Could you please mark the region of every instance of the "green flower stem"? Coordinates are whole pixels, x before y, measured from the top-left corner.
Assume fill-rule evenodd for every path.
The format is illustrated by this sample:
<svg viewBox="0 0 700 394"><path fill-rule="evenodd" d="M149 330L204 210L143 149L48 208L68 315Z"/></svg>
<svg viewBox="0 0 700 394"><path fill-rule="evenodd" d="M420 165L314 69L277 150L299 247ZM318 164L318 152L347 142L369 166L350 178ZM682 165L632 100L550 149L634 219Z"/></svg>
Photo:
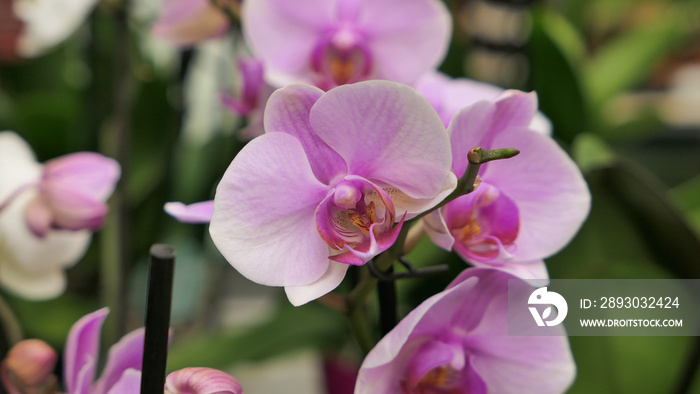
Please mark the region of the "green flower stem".
<svg viewBox="0 0 700 394"><path fill-rule="evenodd" d="M675 393L680 394L690 394L693 387L693 383L696 379L700 370L700 337L697 336L690 338L692 343L690 349L683 367L682 372L676 387Z"/></svg>
<svg viewBox="0 0 700 394"><path fill-rule="evenodd" d="M416 221L423 217L447 204L460 196L471 193L478 185L478 175L481 165L494 160L499 160L511 158L519 154L519 150L511 148L489 150L485 150L480 147L472 148L468 153L468 164L464 174L460 178L454 191L441 202L433 208L419 215L411 220Z"/></svg>
<svg viewBox="0 0 700 394"><path fill-rule="evenodd" d="M7 302L0 295L0 321L2 325L2 330L6 336L8 348L2 350L9 350L10 347L23 339L23 334L21 326L18 319ZM4 352L0 352L0 354L4 354Z"/></svg>
<svg viewBox="0 0 700 394"><path fill-rule="evenodd" d="M113 43L112 60L114 64L113 89L113 105L109 127L104 128L102 136L102 151L108 156L114 157L121 166L121 179L112 198L106 226L103 232L101 242L101 255L102 265L101 270L102 300L110 309L110 318L105 325L103 339L108 343L115 343L126 331L126 306L128 297L127 286L128 271L130 260L130 209L126 185L129 174L129 149L131 137L132 99L134 88L130 58L131 40L128 17L129 0L123 0L114 10L115 37Z"/></svg>
<svg viewBox="0 0 700 394"><path fill-rule="evenodd" d="M346 299L346 308L345 312L349 318L352 330L362 351L366 355L373 348L376 341L366 315L364 305L364 301L374 287L373 283L377 280L372 277L366 269L363 272L363 277L360 283L368 282L373 285L360 287L359 284L353 291L354 297L349 295ZM357 299L360 303L353 302Z"/></svg>

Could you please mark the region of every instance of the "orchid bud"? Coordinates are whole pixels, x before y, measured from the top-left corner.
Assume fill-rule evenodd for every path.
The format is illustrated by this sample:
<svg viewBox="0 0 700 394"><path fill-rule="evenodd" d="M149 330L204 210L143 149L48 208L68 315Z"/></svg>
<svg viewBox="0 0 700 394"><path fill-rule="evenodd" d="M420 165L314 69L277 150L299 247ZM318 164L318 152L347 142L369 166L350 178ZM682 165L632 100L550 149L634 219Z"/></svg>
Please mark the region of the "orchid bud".
<svg viewBox="0 0 700 394"><path fill-rule="evenodd" d="M57 359L57 353L47 344L41 340L33 339L21 341L12 347L9 352L2 365L2 378L3 382L8 388L18 390L23 393L51 393L56 383L56 379L53 373Z"/></svg>
<svg viewBox="0 0 700 394"><path fill-rule="evenodd" d="M242 388L238 381L226 373L214 369L206 368L186 368L173 372L166 377L165 394L243 394Z"/></svg>
<svg viewBox="0 0 700 394"><path fill-rule="evenodd" d="M107 206L104 202L112 194L120 173L120 168L116 161L96 153L86 152L80 152L53 159L45 164L42 178L39 184L40 194L28 204L25 213L28 225L34 235L41 238L45 237L51 228L55 228L74 231L86 229L96 231L102 226L103 220L107 212Z"/></svg>

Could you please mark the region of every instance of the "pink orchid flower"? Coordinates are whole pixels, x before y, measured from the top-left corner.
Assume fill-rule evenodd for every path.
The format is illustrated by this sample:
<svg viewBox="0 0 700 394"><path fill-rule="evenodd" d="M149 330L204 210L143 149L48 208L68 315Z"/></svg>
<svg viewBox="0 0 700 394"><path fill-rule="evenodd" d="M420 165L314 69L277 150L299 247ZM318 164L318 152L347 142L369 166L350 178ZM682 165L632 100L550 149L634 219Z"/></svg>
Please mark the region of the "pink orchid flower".
<svg viewBox="0 0 700 394"><path fill-rule="evenodd" d="M224 175L216 191L210 228L212 239L227 260L246 277L258 283L271 286L284 286L288 297L294 305L300 305L326 294L342 281L349 264L361 265L393 244L404 221L434 206L455 187L456 179L449 171L451 157L447 133L437 114L424 99L408 86L386 81L369 81L339 87L326 92L308 85L294 85L278 90L269 99L265 113L265 134L253 140L240 151Z"/></svg>
<svg viewBox="0 0 700 394"><path fill-rule="evenodd" d="M503 88L483 82L462 78L455 79L432 69L419 78L415 85L416 90L420 93L431 103L442 119L447 128L453 116L461 109L482 100L495 100L504 92ZM552 135L552 125L548 118L542 113L537 110L529 125L530 129L544 135Z"/></svg>
<svg viewBox="0 0 700 394"><path fill-rule="evenodd" d="M152 27L152 34L179 46L191 46L205 39L218 36L223 34L229 29L229 19L223 9L218 7L211 0L163 0L161 15ZM234 0L231 3L238 3Z"/></svg>
<svg viewBox="0 0 700 394"><path fill-rule="evenodd" d="M425 393L441 394L454 393L532 393L543 394L564 392L572 383L575 375L575 366L564 329L558 326L561 336L508 336L509 318L527 325L532 321L526 309L520 316L508 316L508 292L516 292L528 296L534 290L528 284L498 270L471 268L466 270L443 291L429 298L411 312L371 350L361 366L355 390L355 394L394 393L414 394Z"/></svg>
<svg viewBox="0 0 700 394"><path fill-rule="evenodd" d="M326 90L338 85L371 79L384 79L411 84L422 74L440 63L446 52L452 30L450 13L440 0L307 0L290 2L286 0L256 0L244 2L242 11L244 34L254 55L262 59L265 65L267 79L272 85L281 87L291 83L310 83Z"/></svg>
<svg viewBox="0 0 700 394"><path fill-rule="evenodd" d="M467 167L469 149L480 146L485 149L512 148L520 150L520 154L514 158L486 163L481 166L477 180L478 184L474 192L459 197L423 219L428 235L439 246L447 250L453 250L463 258L475 266L498 268L524 279L548 279L548 274L543 259L556 253L568 243L578 230L590 211L590 194L579 168L552 139L530 130L529 126L536 111L537 101L535 94L512 91L507 91L494 101L479 101L457 113L452 119L448 128L452 149L452 172L462 175Z"/></svg>
<svg viewBox="0 0 700 394"><path fill-rule="evenodd" d="M74 324L69 333L64 352L64 383L67 394L131 394L140 392L140 388L144 338L145 330L141 328L133 331L122 338L109 349L107 362L99 379L95 380L95 373L98 363L101 328L109 312L108 308L103 308L83 317ZM14 345L23 352L11 351L0 366L0 377L11 394L20 394L20 387L37 389L41 387L48 389L46 383L55 383L55 378L45 366L55 364L55 352L46 344L37 340L27 340ZM166 394L242 394L242 389L239 383L229 375L217 370L206 368L186 368L172 373L167 377L164 389ZM17 373L24 370L35 373ZM52 390L44 392L56 393Z"/></svg>
<svg viewBox="0 0 700 394"><path fill-rule="evenodd" d="M111 194L119 177L120 167L114 160L95 153L82 152L64 156L42 164L38 163L29 145L16 134L11 132L0 132L0 245L0 284L12 291L27 298L42 299L54 297L60 294L65 287L64 269L73 264L82 257L91 237L91 233L100 227L107 211L106 200Z"/></svg>
<svg viewBox="0 0 700 394"><path fill-rule="evenodd" d="M239 94L235 97L227 94L222 95L222 102L227 109L239 116L246 118L248 123L238 134L241 139L248 140L263 134L264 130L263 126L264 110L267 101L274 89L264 81L264 71L263 64L258 58L240 58L237 63L240 77L240 84L241 86Z"/></svg>

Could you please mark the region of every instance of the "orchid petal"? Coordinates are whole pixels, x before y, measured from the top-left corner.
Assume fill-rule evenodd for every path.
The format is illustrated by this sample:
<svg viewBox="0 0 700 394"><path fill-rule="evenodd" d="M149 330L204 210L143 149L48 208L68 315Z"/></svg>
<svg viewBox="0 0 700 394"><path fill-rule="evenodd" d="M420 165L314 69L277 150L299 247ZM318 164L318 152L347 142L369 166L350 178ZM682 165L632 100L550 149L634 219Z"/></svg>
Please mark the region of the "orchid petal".
<svg viewBox="0 0 700 394"><path fill-rule="evenodd" d="M470 261L474 267L493 268L510 274L524 280L526 283L534 285L541 285L543 280L549 280L549 274L545 262L542 260L541 260L523 262L519 261L513 261L502 264L496 265L474 261Z"/></svg>
<svg viewBox="0 0 700 394"><path fill-rule="evenodd" d="M377 255L391 247L397 239L404 222L405 216L401 221L388 231L377 234L376 228L380 223L374 224L370 227L370 241L368 245L362 245L352 248L347 245L343 248L344 253L330 256L329 259L342 263L354 265L363 265ZM365 248L367 250L361 250Z"/></svg>
<svg viewBox="0 0 700 394"><path fill-rule="evenodd" d="M283 86L293 82L310 82L307 78L309 59L322 31L330 25L334 19L336 1L316 0L299 0L292 2L285 0L257 0L243 2L242 14L243 27L246 38L255 55L263 60L266 65L266 76L273 85Z"/></svg>
<svg viewBox="0 0 700 394"><path fill-rule="evenodd" d="M427 198L423 199L410 197L406 194L391 185L383 185L378 182L390 197L395 207L397 214L397 220L404 212L406 221L420 214L427 211L440 203L453 192L457 185L457 178L453 173L449 173L447 180L443 183L442 188L434 198Z"/></svg>
<svg viewBox="0 0 700 394"><path fill-rule="evenodd" d="M471 193L458 197L441 209L446 224L455 240L453 248L460 256L469 261L479 261L491 264L499 264L512 259L512 253L518 246L513 244L518 234L519 228L519 213L516 203L496 188L484 181L480 183L479 187Z"/></svg>
<svg viewBox="0 0 700 394"><path fill-rule="evenodd" d="M78 230L87 229L93 231L98 230L102 225L108 208L106 204L82 193L72 188L70 184L60 183L57 183L43 190L42 197L45 197L46 204L51 207L52 219L52 224L57 228L69 230Z"/></svg>
<svg viewBox="0 0 700 394"><path fill-rule="evenodd" d="M6 290L28 300L35 301L45 300L55 298L64 292L66 287L66 276L62 268L50 268L37 273L24 271L12 262L7 260L6 256L0 255L0 285Z"/></svg>
<svg viewBox="0 0 700 394"><path fill-rule="evenodd" d="M101 391L97 393L116 394L132 394L140 392L141 380L141 371L136 369L127 369L119 378L119 380L107 391Z"/></svg>
<svg viewBox="0 0 700 394"><path fill-rule="evenodd" d="M415 85L417 91L425 97L437 111L447 127L454 115L461 109L472 105L479 101L497 101L504 94L504 90L500 87L486 83L463 78L453 79L442 73L435 71L431 71L424 74ZM551 135L552 124L542 112L535 112L529 124L530 129L544 135Z"/></svg>
<svg viewBox="0 0 700 394"><path fill-rule="evenodd" d="M22 34L17 43L17 52L24 58L36 57L64 40L79 28L96 4L97 0L79 0L57 3L53 1L15 0L13 9L17 17L24 22Z"/></svg>
<svg viewBox="0 0 700 394"><path fill-rule="evenodd" d="M269 97L265 112L264 126L267 133L278 132L283 132L295 137L302 145L315 176L324 184L329 184L332 179L338 175L344 175L347 170L343 159L318 136L311 126L309 116L311 109L323 94L323 90L307 85L291 85L276 91Z"/></svg>
<svg viewBox="0 0 700 394"><path fill-rule="evenodd" d="M572 383L574 365L563 328L559 327L562 335L554 337L508 336L508 320L514 318L532 325L526 309L517 316L510 315L508 309L508 293L512 290L528 296L534 289L522 281L509 281L515 277L497 270L475 268L465 270L442 292L430 298L420 305L395 327L367 356L360 370L356 388L356 393L400 392L399 388L418 383L421 389L436 389L435 392L451 391L483 393L536 392L563 392ZM437 366L450 367L456 375L440 375L434 380L421 381L421 376Z"/></svg>
<svg viewBox="0 0 700 394"><path fill-rule="evenodd" d="M481 146L483 140L487 138L493 119L496 109L493 103L485 101L480 101L458 112L452 119L448 128L448 133L450 137L452 156L453 160L451 166L451 171L458 177L462 177L468 165L468 152L473 148Z"/></svg>
<svg viewBox="0 0 700 394"><path fill-rule="evenodd" d="M61 294L65 287L65 276L61 271L74 264L83 256L89 244L92 234L88 231L72 231L50 230L44 238L37 238L30 230L25 221L25 208L30 200L36 197L36 192L32 191L21 195L0 214L0 273L0 283L8 289L23 297L36 300L53 298Z"/></svg>
<svg viewBox="0 0 700 394"><path fill-rule="evenodd" d="M497 146L492 142L503 130L514 127L527 127L537 109L537 99L535 93L528 93L512 91L506 91L495 102L481 101L461 110L453 117L448 130L452 146L452 152L453 158L452 171L460 178L466 169L468 161L467 156L471 148L480 147L484 149L507 148L512 146ZM482 166L482 173L487 166Z"/></svg>
<svg viewBox="0 0 700 394"><path fill-rule="evenodd" d="M435 335L439 335L444 329L446 312L465 302L462 298L478 283L478 279L474 278L460 286L447 289L429 298L422 303L401 320L391 332L379 341L366 357L362 364L356 385L356 394L367 394L391 392L400 392L399 382L405 378L406 368L412 355L416 350L414 341L422 341Z"/></svg>
<svg viewBox="0 0 700 394"><path fill-rule="evenodd" d="M445 343L438 340L433 340L424 344L414 355L408 363L406 370L407 378L407 383L414 388L427 373L436 368L445 365L451 365L456 359L461 366L454 369L461 369L464 365L464 351L461 347Z"/></svg>
<svg viewBox="0 0 700 394"><path fill-rule="evenodd" d="M299 286L285 286L285 292L290 302L295 306L301 306L326 294L333 290L341 283L344 278L349 265L333 261L329 261L326 273L316 281L307 285Z"/></svg>
<svg viewBox="0 0 700 394"><path fill-rule="evenodd" d="M95 392L102 393L111 392L112 388L117 386L119 380L130 370L141 371L142 367L143 356L144 336L145 332L144 327L131 332L123 337L109 349L107 361L102 375L95 385Z"/></svg>
<svg viewBox="0 0 700 394"><path fill-rule="evenodd" d="M520 230L515 242L518 247L514 257L521 261L538 260L556 253L567 244L579 229L590 209L590 193L581 173L577 166L559 146L551 139L523 129L510 129L494 138L494 146L506 146L520 150L520 154L513 158L492 163L483 174L483 178L509 196L517 204L520 215Z"/></svg>
<svg viewBox="0 0 700 394"><path fill-rule="evenodd" d="M75 194L80 194L95 200L104 201L113 193L116 183L120 175L120 166L115 160L96 153L88 152L81 152L63 156L49 161L45 163L42 187L51 190L55 185L67 189L72 189Z"/></svg>
<svg viewBox="0 0 700 394"><path fill-rule="evenodd" d="M311 110L311 125L318 135L345 160L350 174L362 176L369 180L391 185L413 198L434 198L449 181L449 169L451 161L448 136L438 116L428 103L410 87L387 81L366 81L333 89L318 100Z"/></svg>
<svg viewBox="0 0 700 394"><path fill-rule="evenodd" d="M518 317L508 313L508 292L520 292L525 298L534 290L524 282L507 280L512 276L492 270L490 281L497 281L501 283L492 285L502 288L497 297L492 298L488 312L483 314L480 325L472 333L479 340L472 343L474 349L472 363L476 371L488 384L489 390L493 392L544 393L557 393L564 392L573 380L575 373L575 366L564 329L559 326L562 335L552 336L508 336L509 321L531 325L531 316L524 310Z"/></svg>
<svg viewBox="0 0 700 394"><path fill-rule="evenodd" d="M239 382L228 374L211 368L186 368L173 372L166 377L165 394L242 394L243 390Z"/></svg>
<svg viewBox="0 0 700 394"><path fill-rule="evenodd" d="M213 211L214 199L186 205L180 202L170 202L165 204L164 207L165 212L179 221L185 223L210 223Z"/></svg>
<svg viewBox="0 0 700 394"><path fill-rule="evenodd" d="M460 287L454 287L434 295L426 300L413 310L403 319L402 319L392 331L392 334L384 337L367 356L362 364L361 369L378 367L388 363L397 357L402 347L406 344L410 337L419 337L425 333L437 330L444 325L444 317L436 319L440 314L433 309L436 305L444 303L443 299L447 299L449 304L456 302L461 302L460 295L477 285L477 280L472 280ZM420 324L427 323L429 327L425 328L421 328L421 333L416 334L416 327Z"/></svg>
<svg viewBox="0 0 700 394"><path fill-rule="evenodd" d="M94 378L94 370L99 352L99 347L100 333L102 325L109 312L108 308L103 308L94 312L84 316L73 325L69 333L65 348L64 359L64 374L66 387L69 393L74 394L79 394L88 390Z"/></svg>
<svg viewBox="0 0 700 394"><path fill-rule="evenodd" d="M81 231L75 232L71 231L51 230L44 239L36 238L30 231L25 222L24 209L34 196L30 193L26 193L21 196L0 215L0 237L3 241L2 248L12 256L11 260L17 265L30 272L39 272L49 267L67 267L72 265L83 256L91 238L91 233L87 231Z"/></svg>
<svg viewBox="0 0 700 394"><path fill-rule="evenodd" d="M188 46L205 39L223 34L229 27L228 19L225 13L207 0L165 0L163 4L162 14L152 27L152 33L156 36L181 46Z"/></svg>
<svg viewBox="0 0 700 394"><path fill-rule="evenodd" d="M407 84L413 84L418 77L429 69L437 67L445 56L452 31L452 17L442 1L434 1L376 0L363 2L357 21L359 29L368 36L377 73L376 78L387 79Z"/></svg>
<svg viewBox="0 0 700 394"><path fill-rule="evenodd" d="M551 120L541 112L538 111L533 118L531 122L528 127L529 129L538 133L542 135L551 137L552 133L553 126Z"/></svg>
<svg viewBox="0 0 700 394"><path fill-rule="evenodd" d="M13 132L5 131L0 132L0 180L0 207L2 207L15 192L19 188L26 185L35 183L40 179L42 168L41 164L37 163L35 156L30 146L20 136Z"/></svg>
<svg viewBox="0 0 700 394"><path fill-rule="evenodd" d="M41 197L37 196L32 198L26 206L25 211L26 224L32 233L34 235L39 238L44 238L49 231L52 223L52 211Z"/></svg>
<svg viewBox="0 0 700 394"><path fill-rule="evenodd" d="M210 231L213 241L224 256L241 274L258 283L274 286L296 286L309 284L319 279L328 269L328 247L317 232L314 217L315 208L328 192L327 187L315 178L301 144L297 139L285 133L269 133L254 139L237 155L227 170L217 189Z"/></svg>
<svg viewBox="0 0 700 394"><path fill-rule="evenodd" d="M452 251L455 240L448 229L443 216L441 210L437 210L425 216L422 220L427 234L436 245L448 251Z"/></svg>
<svg viewBox="0 0 700 394"><path fill-rule="evenodd" d="M416 90L426 98L436 110L447 127L455 114L461 109L472 105L479 101L485 100L492 101L502 93L503 89L499 87L486 83L464 78L454 79L438 71L428 71L415 84Z"/></svg>
<svg viewBox="0 0 700 394"><path fill-rule="evenodd" d="M528 93L514 90L507 90L500 95L495 101L496 109L493 122L491 126L492 130L491 136L495 136L499 131L514 127L527 128L537 111L538 102L536 93L532 92ZM492 146L487 149L492 149Z"/></svg>

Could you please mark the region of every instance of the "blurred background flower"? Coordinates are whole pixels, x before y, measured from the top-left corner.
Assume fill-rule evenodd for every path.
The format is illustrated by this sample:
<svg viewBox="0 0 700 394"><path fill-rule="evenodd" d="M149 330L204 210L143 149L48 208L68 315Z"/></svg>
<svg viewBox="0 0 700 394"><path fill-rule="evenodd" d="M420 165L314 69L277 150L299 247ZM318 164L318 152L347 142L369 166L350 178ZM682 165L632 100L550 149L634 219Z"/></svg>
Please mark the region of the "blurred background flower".
<svg viewBox="0 0 700 394"><path fill-rule="evenodd" d="M292 309L282 290L254 285L232 270L210 241L206 226L180 224L161 211L165 201L211 201L216 185L243 144L239 131L254 121L226 111L220 99L223 92L241 100L242 77L235 60L261 52L245 31L252 28L244 13L227 12L227 32L182 48L152 36L151 29L160 12L155 1L103 1L93 7L78 1L86 16L40 56L18 62L17 44L25 22L13 9L18 1L0 0L0 130L19 130L41 163L71 152L92 151L117 158L124 173L103 228L84 251L82 261L66 271L66 291L58 298L40 302L27 301L2 287L0 304L13 311L25 337L41 338L60 351L72 324L86 314L108 304L113 309L102 335L111 344L142 323L147 251L153 242L171 242L178 250L172 323L177 336L169 357L169 370L198 366L230 370L249 392L301 392L315 394L324 392L324 359L353 360L358 367L363 357L344 315L316 302ZM493 99L504 89L537 90L540 112L550 120L552 138L575 160L590 188L592 203L589 217L576 237L556 255L544 258L551 278L699 278L700 228L700 130L698 86L700 79L700 5L686 0L628 0L510 1L450 0L435 3L448 12L453 36L432 48L441 55L421 63L425 73L434 65L452 81L475 80L497 85L486 99ZM686 337L570 337L570 346L578 371L570 393L697 392L700 383L690 357L698 342ZM407 258L418 269L446 263L451 271L426 279L402 280L397 283L399 313L404 315L441 290L464 269L465 261L422 237ZM336 292L346 294L366 273L351 268ZM380 13L381 21L405 14L397 1ZM2 319L0 350L10 350L8 319ZM403 50L418 53L418 39L401 41ZM372 296L364 312L376 317L377 303ZM22 210L15 211L13 229L25 224ZM347 68L322 69L340 78ZM327 59L342 67L341 58L334 54ZM1 243L0 259L12 245ZM379 332L369 329L369 338L379 340ZM309 66L309 56L299 56L300 61ZM22 249L27 253L40 250L31 246Z"/></svg>

